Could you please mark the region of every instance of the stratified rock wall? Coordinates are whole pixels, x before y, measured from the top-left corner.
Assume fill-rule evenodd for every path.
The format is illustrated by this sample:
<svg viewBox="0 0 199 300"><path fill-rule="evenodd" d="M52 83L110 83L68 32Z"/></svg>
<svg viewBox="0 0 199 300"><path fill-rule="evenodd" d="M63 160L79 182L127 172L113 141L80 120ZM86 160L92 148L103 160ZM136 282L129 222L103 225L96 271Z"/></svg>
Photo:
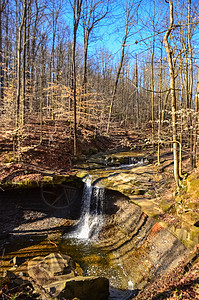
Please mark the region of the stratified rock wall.
<svg viewBox="0 0 199 300"><path fill-rule="evenodd" d="M144 286L149 279L161 273L165 273L169 269L176 266L179 261L183 258L187 251L184 245L173 235L164 228L152 218L143 213L140 207L128 201L128 199L119 194L113 192L112 196L107 197L106 208L106 223L100 235L100 245L109 250L112 264L122 264L124 271L135 286L140 288ZM111 210L116 212L114 214L110 214Z"/></svg>

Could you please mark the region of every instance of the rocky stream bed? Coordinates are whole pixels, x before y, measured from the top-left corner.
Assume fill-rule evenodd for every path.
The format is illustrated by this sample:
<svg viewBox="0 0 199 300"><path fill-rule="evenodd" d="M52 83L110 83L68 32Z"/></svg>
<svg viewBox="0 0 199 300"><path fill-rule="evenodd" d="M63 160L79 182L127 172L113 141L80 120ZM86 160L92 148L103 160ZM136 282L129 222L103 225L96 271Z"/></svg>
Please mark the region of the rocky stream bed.
<svg viewBox="0 0 199 300"><path fill-rule="evenodd" d="M29 182L27 188L17 188L17 183L12 183L6 191L2 185L1 198L1 216L0 225L1 275L12 280L18 281L19 285L35 285L35 280L29 272L29 265L34 257L46 257L51 253L55 254L70 255L83 269L82 273L74 273L76 277L84 275L99 278L108 278L112 293L109 299L131 299L151 281L163 274L167 273L179 264L199 242L198 238L199 230L197 225L198 215L189 211L187 217L179 218L179 214L167 220L168 213L173 204L173 198L161 195L157 190L165 180L164 173L158 173L153 164L153 156L146 152L132 152L124 153L93 156L86 161L79 161L72 173L72 176L62 177L60 185L52 176L48 177L49 182L41 185ZM92 247L86 247L81 243L74 247L67 238L67 234L73 231L80 217L81 213L83 186L83 181L89 174L93 185L98 188L105 189L104 210L104 221L97 239L92 242ZM76 295L63 294L63 288L59 295L52 292L52 285L51 290L35 289L37 293L31 296L39 299L66 298L73 299ZM106 292L99 298L100 292L96 289L99 299L107 299L108 297ZM78 298L94 300L95 296L91 298L78 294ZM54 275L49 278L50 284L58 281L52 278ZM88 252L80 254L81 248ZM103 279L104 283L107 291L107 281ZM44 284L36 283L37 287ZM25 297L22 291L21 298ZM120 294L120 290L126 293ZM64 233L65 238L61 238ZM196 257L194 262L198 262ZM32 291L33 287L28 287ZM6 295L6 291L1 292Z"/></svg>

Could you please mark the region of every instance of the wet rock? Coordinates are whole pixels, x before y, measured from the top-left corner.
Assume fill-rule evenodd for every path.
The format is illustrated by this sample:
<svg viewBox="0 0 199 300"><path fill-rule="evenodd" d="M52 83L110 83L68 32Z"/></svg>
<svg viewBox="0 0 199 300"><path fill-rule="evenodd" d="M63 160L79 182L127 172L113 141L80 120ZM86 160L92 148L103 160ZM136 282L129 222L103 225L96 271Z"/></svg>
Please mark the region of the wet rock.
<svg viewBox="0 0 199 300"><path fill-rule="evenodd" d="M146 190L140 189L135 189L134 191L133 189L131 193L137 195L144 195L146 192Z"/></svg>
<svg viewBox="0 0 199 300"><path fill-rule="evenodd" d="M196 222L195 222L194 226L199 227L199 221L198 221Z"/></svg>
<svg viewBox="0 0 199 300"><path fill-rule="evenodd" d="M53 253L45 257L37 257L31 260L28 264L28 269L29 275L35 283L35 289L38 291L41 286L52 299L58 297L61 299L74 299L72 298L77 297L82 300L86 299L97 300L104 300L108 299L109 293L109 282L106 278L100 277L83 277L81 268L73 261L71 257L66 255L62 255L58 253Z"/></svg>
<svg viewBox="0 0 199 300"><path fill-rule="evenodd" d="M15 266L20 266L25 260L26 259L22 257L18 257L17 256L13 257L10 261L10 264L13 264Z"/></svg>
<svg viewBox="0 0 199 300"><path fill-rule="evenodd" d="M5 277L11 279L16 279L17 277L12 271L8 270L4 271L3 275L4 279Z"/></svg>
<svg viewBox="0 0 199 300"><path fill-rule="evenodd" d="M49 292L53 298L59 296L60 299L68 299L70 300L75 298L76 297L82 300L107 300L109 296L109 280L103 277L87 277L79 276L74 278L66 280L61 280L57 282L52 283L48 285L44 286L45 290Z"/></svg>
<svg viewBox="0 0 199 300"><path fill-rule="evenodd" d="M0 240L1 240L5 239L9 237L9 231L5 231L7 230L3 231L0 233Z"/></svg>
<svg viewBox="0 0 199 300"><path fill-rule="evenodd" d="M63 279L65 280L77 276L78 274L76 263L73 261L71 257L66 255L62 255L58 253L51 253L51 254L45 257L36 257L29 262L28 265L28 270L29 276L33 278L37 284L42 285L44 285L50 282L52 282L56 281L58 276Z"/></svg>

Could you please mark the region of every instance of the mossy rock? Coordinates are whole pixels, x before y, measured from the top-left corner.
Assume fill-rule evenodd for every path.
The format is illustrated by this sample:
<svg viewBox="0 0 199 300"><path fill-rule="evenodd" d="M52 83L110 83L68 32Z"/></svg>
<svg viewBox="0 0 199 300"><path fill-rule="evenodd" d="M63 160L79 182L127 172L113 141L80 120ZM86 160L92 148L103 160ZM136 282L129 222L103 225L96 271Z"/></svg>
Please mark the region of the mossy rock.
<svg viewBox="0 0 199 300"><path fill-rule="evenodd" d="M14 181L6 181L5 183L1 183L1 185L0 185L2 190L17 189L30 188L34 188L39 186L39 183L35 181L31 181L28 179L25 180L20 182Z"/></svg>
<svg viewBox="0 0 199 300"><path fill-rule="evenodd" d="M41 182L43 185L60 184L64 184L66 183L73 186L78 187L82 187L83 184L80 178L77 177L72 175L65 176L59 175L50 176L44 176Z"/></svg>
<svg viewBox="0 0 199 300"><path fill-rule="evenodd" d="M134 189L136 190L132 190L131 194L138 195L144 195L146 192L146 190L140 189Z"/></svg>
<svg viewBox="0 0 199 300"><path fill-rule="evenodd" d="M76 172L77 177L82 179L83 178L88 175L88 171L84 170L80 171L82 170L78 170L77 174Z"/></svg>
<svg viewBox="0 0 199 300"><path fill-rule="evenodd" d="M53 183L53 176L44 176L42 180L42 183Z"/></svg>
<svg viewBox="0 0 199 300"><path fill-rule="evenodd" d="M83 187L83 183L79 177L68 175L69 176L55 175L50 175L48 176L44 176L39 182L37 181L32 180L32 181L28 178L27 178L22 181L12 181L7 181L4 183L3 183L0 185L2 189L6 190L13 189L20 189L33 188L43 186L48 186L53 184L57 185L62 184L66 184L70 185L74 187L81 188Z"/></svg>
<svg viewBox="0 0 199 300"><path fill-rule="evenodd" d="M84 151L83 150L83 154L88 155L93 155L97 153L98 151L98 149L94 147L90 147L90 148Z"/></svg>
<svg viewBox="0 0 199 300"><path fill-rule="evenodd" d="M187 182L187 193L188 193L198 198L199 196L199 179L194 179L190 180L190 177Z"/></svg>
<svg viewBox="0 0 199 300"><path fill-rule="evenodd" d="M168 203L168 201L166 201L162 200L160 204L160 206L163 210L164 212L168 211L171 207L173 203Z"/></svg>

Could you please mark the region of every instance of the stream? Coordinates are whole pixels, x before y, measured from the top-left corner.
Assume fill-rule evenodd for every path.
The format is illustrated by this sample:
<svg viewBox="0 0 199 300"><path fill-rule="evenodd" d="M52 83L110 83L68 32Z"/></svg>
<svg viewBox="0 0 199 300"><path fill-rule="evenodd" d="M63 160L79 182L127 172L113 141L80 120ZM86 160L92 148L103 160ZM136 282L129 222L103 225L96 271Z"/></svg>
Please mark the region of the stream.
<svg viewBox="0 0 199 300"><path fill-rule="evenodd" d="M93 180L92 175L88 174L84 179L84 185L82 199L81 215L79 221L71 232L65 234L60 244L61 251L69 255L82 266L86 276L103 276L109 279L110 287L110 294L109 299L124 300L132 299L136 294L132 280L128 275L125 270L120 259L116 259L117 263L111 263L110 257L110 252L97 245L98 241L98 237L105 221L104 208L105 201L108 201L105 196L105 188L96 186L92 184ZM119 166L110 166L105 168L106 171L130 168L141 165L149 162L145 159L141 158L128 157L126 160L126 164L122 164ZM115 163L114 158L108 163L112 165Z"/></svg>
<svg viewBox="0 0 199 300"><path fill-rule="evenodd" d="M63 184L44 187L40 190L38 188L33 190L29 189L21 191L2 193L5 199L1 198L1 212L9 229L10 243L6 242L1 245L2 267L6 270L10 270L10 262L15 256L21 257L25 262L15 270L18 274L27 272L27 260L37 256L44 256L57 251L70 256L82 267L85 276L102 276L108 278L110 286L110 293L109 300L126 300L131 299L144 287L151 276L158 276L177 264L186 252L185 248L176 237L163 228L153 217L160 212L153 193L152 179L154 175L148 158L139 153L134 156L131 152L113 155L96 163L95 159L77 169L77 177L81 179L81 186ZM65 229L61 237L56 235L59 228ZM20 216L21 220L13 219L12 216ZM146 207L147 214L143 212L142 207Z"/></svg>
<svg viewBox="0 0 199 300"><path fill-rule="evenodd" d="M109 299L121 300L126 299L126 300L132 298L134 291L134 287L132 282L124 270L121 263L118 260L118 264L110 264L110 260L109 257L110 253L102 248L96 246L98 239L98 235L103 226L104 220L104 214L105 188L94 187L92 184L92 176L88 175L85 180L82 198L82 202L81 215L80 219L72 232L64 235L64 238L60 244L61 253L66 253L72 257L83 268L85 276L103 276L109 279L110 287L110 294Z"/></svg>

